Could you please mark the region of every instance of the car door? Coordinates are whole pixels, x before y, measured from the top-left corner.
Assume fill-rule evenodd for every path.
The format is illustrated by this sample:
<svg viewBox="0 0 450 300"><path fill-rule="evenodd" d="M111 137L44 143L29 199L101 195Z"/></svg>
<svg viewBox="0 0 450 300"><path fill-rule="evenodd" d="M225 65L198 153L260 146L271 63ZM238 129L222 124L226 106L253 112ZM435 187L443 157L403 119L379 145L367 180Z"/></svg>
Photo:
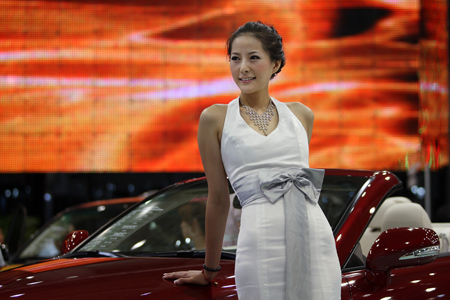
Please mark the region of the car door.
<svg viewBox="0 0 450 300"><path fill-rule="evenodd" d="M351 298L350 288L349 283L346 277L344 276L342 277L341 290L341 300L350 300Z"/></svg>

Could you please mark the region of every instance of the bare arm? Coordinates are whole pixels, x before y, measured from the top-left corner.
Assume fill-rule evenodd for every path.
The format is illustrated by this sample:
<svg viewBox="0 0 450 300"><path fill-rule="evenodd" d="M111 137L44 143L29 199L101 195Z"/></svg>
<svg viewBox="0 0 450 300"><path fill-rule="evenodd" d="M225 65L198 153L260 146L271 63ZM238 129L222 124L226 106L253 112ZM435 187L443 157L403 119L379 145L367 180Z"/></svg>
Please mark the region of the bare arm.
<svg viewBox="0 0 450 300"><path fill-rule="evenodd" d="M221 252L227 217L230 203L229 200L228 183L222 160L220 149L220 141L221 131L223 126L224 112L225 107L213 106L203 110L200 119L198 133L198 144L202 161L208 184L208 197L206 209L206 226L205 230L206 238L206 250L205 265L211 268L215 268L219 266ZM181 284L187 283L196 284L205 284L209 283L199 271L189 271L187 272L177 272L165 274L163 278L172 279L177 279L174 283ZM205 276L211 280L217 275L217 273L205 271Z"/></svg>
<svg viewBox="0 0 450 300"><path fill-rule="evenodd" d="M312 134L314 119L314 114L312 110L303 104L298 102L294 102L292 103L288 103L288 106L294 114L301 122L305 128L308 138L308 142L310 142Z"/></svg>
<svg viewBox="0 0 450 300"><path fill-rule="evenodd" d="M205 263L208 267L215 268L219 265L220 257L228 212L230 203L227 177L223 165L220 149L219 134L223 125L221 112L213 109L219 107L210 107L201 114L198 135L198 142L201 157L208 183L208 197L206 211L206 254Z"/></svg>

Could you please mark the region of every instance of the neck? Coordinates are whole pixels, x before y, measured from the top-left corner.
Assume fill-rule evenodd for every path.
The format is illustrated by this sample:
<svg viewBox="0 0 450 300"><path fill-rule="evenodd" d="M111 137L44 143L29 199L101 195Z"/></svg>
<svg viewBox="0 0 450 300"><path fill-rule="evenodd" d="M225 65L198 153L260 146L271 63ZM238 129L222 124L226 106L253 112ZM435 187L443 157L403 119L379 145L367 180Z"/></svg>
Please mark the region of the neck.
<svg viewBox="0 0 450 300"><path fill-rule="evenodd" d="M252 107L253 109L258 110L260 109L265 110L268 106L271 100L271 96L267 93L266 95L251 95L241 94L239 97L241 104Z"/></svg>

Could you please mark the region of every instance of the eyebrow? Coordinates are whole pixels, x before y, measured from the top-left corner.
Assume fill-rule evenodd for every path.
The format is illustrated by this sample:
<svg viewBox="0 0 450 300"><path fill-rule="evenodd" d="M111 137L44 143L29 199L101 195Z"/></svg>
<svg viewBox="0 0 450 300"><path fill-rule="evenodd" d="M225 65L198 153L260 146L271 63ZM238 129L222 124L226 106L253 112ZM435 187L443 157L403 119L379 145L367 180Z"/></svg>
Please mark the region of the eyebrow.
<svg viewBox="0 0 450 300"><path fill-rule="evenodd" d="M259 54L259 51L255 51L257 50L253 51L251 51L247 54L249 55L254 54ZM240 53L234 52L232 52L231 55L240 55Z"/></svg>

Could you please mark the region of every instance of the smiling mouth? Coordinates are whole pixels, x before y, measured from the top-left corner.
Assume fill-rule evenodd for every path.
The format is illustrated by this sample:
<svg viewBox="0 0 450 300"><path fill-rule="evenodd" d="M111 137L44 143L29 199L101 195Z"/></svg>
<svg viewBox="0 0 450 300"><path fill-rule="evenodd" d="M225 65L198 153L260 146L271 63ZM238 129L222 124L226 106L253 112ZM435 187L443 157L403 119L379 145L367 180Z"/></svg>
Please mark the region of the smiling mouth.
<svg viewBox="0 0 450 300"><path fill-rule="evenodd" d="M243 78L238 79L242 82L249 82L257 78L255 77L247 77Z"/></svg>

